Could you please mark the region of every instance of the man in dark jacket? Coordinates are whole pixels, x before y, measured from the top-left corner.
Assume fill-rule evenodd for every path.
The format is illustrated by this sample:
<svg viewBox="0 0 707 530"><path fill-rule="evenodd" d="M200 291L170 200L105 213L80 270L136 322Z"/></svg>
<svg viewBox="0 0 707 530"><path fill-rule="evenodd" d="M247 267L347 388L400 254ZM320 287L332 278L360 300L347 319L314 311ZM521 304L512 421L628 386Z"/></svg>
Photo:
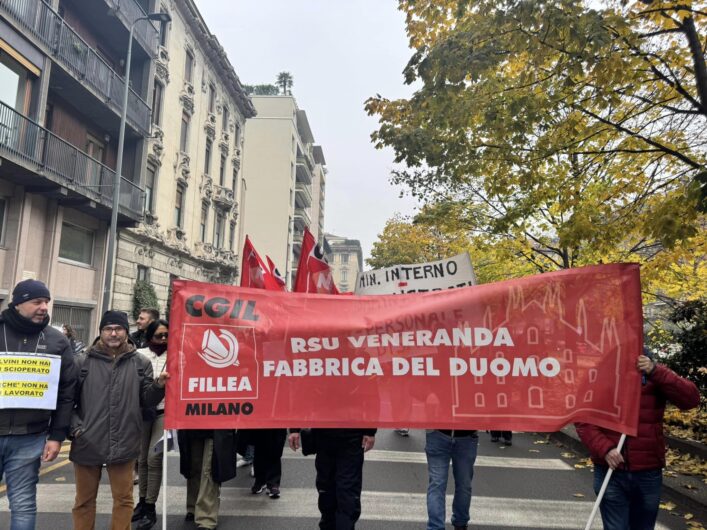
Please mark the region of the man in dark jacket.
<svg viewBox="0 0 707 530"><path fill-rule="evenodd" d="M313 429L312 434L315 441L316 451L315 463L316 471L316 486L319 494L318 505L321 515L319 526L320 530L353 530L361 512L362 470L364 459L364 453L374 448L376 429ZM296 451L301 446L300 429L290 429L289 444L292 450Z"/></svg>
<svg viewBox="0 0 707 530"><path fill-rule="evenodd" d="M598 493L609 468L614 470L600 506L603 523L606 530L649 530L654 528L659 506L662 478L662 469L665 465L665 447L662 421L667 400L684 410L698 406L700 398L698 389L692 382L679 376L664 366L656 364L649 356L640 355L636 366L645 376L641 394L637 437L627 437L620 453L617 449L620 433L585 423L576 424L577 431L583 443L589 450L595 466L594 479L594 490Z"/></svg>
<svg viewBox="0 0 707 530"><path fill-rule="evenodd" d="M178 430L178 439L180 450L180 472L187 480L187 512L185 520L195 522L197 529L211 530L217 527L220 504L220 490L221 484L235 477L237 464L236 441L236 430Z"/></svg>
<svg viewBox="0 0 707 530"><path fill-rule="evenodd" d="M71 426L72 444L69 458L74 464L76 487L75 505L72 511L75 530L93 530L95 525L96 499L103 465L106 465L113 497L112 530L130 530L133 510L133 469L140 450L143 423L142 408L155 406L164 398L166 381L170 375L163 371L155 382L151 362L144 356L136 352L134 344L128 340L128 319L125 313L118 311L106 311L100 322L100 335L88 351L76 357L79 382L77 404Z"/></svg>
<svg viewBox="0 0 707 530"><path fill-rule="evenodd" d="M130 334L130 338L138 349L146 347L147 343L145 337L146 330L149 325L160 318L160 314L158 310L154 308L141 308L136 321L136 331Z"/></svg>
<svg viewBox="0 0 707 530"><path fill-rule="evenodd" d="M50 292L42 282L30 279L18 283L13 290L11 304L0 316L2 352L54 356L61 359L56 405L51 409L28 409L10 408L0 409L0 478L5 477L11 514L11 530L33 530L36 523L36 490L40 461L50 462L56 458L69 427L74 396L76 377L72 351L68 341L61 332L49 326L48 303L50 299Z"/></svg>

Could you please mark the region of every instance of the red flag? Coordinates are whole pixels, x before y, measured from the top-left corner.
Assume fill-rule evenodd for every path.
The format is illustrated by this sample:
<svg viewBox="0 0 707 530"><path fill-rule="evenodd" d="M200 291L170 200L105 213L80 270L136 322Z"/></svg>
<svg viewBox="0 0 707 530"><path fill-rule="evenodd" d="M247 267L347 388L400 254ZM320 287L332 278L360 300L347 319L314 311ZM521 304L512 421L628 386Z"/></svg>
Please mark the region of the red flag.
<svg viewBox="0 0 707 530"><path fill-rule="evenodd" d="M329 265L324 256L320 246L316 242L313 236L309 230L305 228L294 288L294 292L329 294L340 294L334 282L332 274Z"/></svg>
<svg viewBox="0 0 707 530"><path fill-rule="evenodd" d="M286 291L286 281L279 271L279 270L275 265L272 259L268 255L266 257L270 272L280 287L280 290Z"/></svg>
<svg viewBox="0 0 707 530"><path fill-rule="evenodd" d="M243 251L241 277L240 286L265 289L270 290L283 290L277 280L271 273L263 261L258 254L248 237L246 235Z"/></svg>

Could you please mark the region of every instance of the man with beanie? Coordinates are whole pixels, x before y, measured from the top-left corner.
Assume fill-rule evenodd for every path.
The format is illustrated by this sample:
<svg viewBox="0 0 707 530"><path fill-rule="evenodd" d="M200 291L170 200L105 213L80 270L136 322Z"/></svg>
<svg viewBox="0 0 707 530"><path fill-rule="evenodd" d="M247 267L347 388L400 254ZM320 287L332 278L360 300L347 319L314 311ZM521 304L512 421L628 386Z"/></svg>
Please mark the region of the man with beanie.
<svg viewBox="0 0 707 530"><path fill-rule="evenodd" d="M136 351L134 344L128 340L128 316L123 312L111 310L105 313L100 322L100 334L89 349L76 357L78 380L77 402L71 424L72 445L69 458L74 464L76 488L75 504L72 511L75 530L93 530L95 526L97 493L104 463L108 474L113 500L111 530L130 530L133 511L133 470L140 451L143 424L142 409L156 406L164 397L167 372L162 372L157 380L153 380L153 369L149 359Z"/></svg>
<svg viewBox="0 0 707 530"><path fill-rule="evenodd" d="M0 354L26 353L56 356L61 359L56 405L51 409L30 409L8 408L0 409L0 481L4 476L10 508L10 530L34 530L36 522L36 487L39 475L40 461L53 461L58 455L61 443L66 437L70 422L76 382L76 372L73 360L73 352L67 338L59 331L49 325L48 304L51 298L48 288L40 281L29 279L18 283L13 290L11 304L0 315L0 341L1 347Z"/></svg>

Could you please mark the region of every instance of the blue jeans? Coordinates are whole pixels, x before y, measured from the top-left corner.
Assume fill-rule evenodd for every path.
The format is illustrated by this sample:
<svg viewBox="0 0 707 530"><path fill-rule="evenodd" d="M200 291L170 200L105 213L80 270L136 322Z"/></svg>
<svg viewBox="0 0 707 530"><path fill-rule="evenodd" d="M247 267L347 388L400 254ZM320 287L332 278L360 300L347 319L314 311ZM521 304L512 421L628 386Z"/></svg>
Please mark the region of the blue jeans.
<svg viewBox="0 0 707 530"><path fill-rule="evenodd" d="M36 521L36 487L39 476L40 460L46 440L46 433L18 435L0 435L0 481L4 474L11 515L10 530L34 530Z"/></svg>
<svg viewBox="0 0 707 530"><path fill-rule="evenodd" d="M425 451L427 456L429 481L427 495L427 503L428 519L427 530L444 530L446 515L446 494L450 459L451 461L455 485L451 521L454 526L464 526L468 524L470 518L469 513L472 491L471 484L473 476L473 468L477 454L478 444L478 435L454 438L435 430L427 433Z"/></svg>
<svg viewBox="0 0 707 530"><path fill-rule="evenodd" d="M662 469L635 472L621 471L615 471L612 475L600 505L600 509L605 530L649 530L654 528L658 512L662 482ZM607 467L595 466L594 489L597 495L608 471Z"/></svg>

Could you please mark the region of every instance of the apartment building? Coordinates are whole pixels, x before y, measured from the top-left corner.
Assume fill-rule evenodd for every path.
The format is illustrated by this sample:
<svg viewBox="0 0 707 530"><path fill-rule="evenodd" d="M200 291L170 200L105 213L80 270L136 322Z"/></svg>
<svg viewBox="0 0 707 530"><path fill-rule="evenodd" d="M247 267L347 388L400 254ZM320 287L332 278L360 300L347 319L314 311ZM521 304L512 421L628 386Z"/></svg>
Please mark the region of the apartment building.
<svg viewBox="0 0 707 530"><path fill-rule="evenodd" d="M317 240L321 242L323 234L326 169L326 163L321 146L316 145L305 111L298 108L295 98L290 95L274 96L251 96L258 115L246 121L244 161L243 229L261 254L270 256L288 281L288 287L293 284L305 227L309 229Z"/></svg>
<svg viewBox="0 0 707 530"><path fill-rule="evenodd" d="M83 341L91 340L96 329L103 292L107 233L112 209L113 189L129 30L132 23L155 8L155 0L0 0L0 299L5 303L16 281L32 277L46 282L52 293L52 324L72 323ZM123 167L118 220L121 227L134 227L142 219L144 171L150 132L150 106L157 28L144 19L135 25Z"/></svg>
<svg viewBox="0 0 707 530"><path fill-rule="evenodd" d="M180 278L216 283L238 283L239 254L243 239L240 227L241 208L238 198L243 194L241 172L245 119L255 116L255 110L217 38L210 33L193 0L171 0L160 4L158 9L171 15L172 22L164 25L159 35L154 73L150 81L152 112L152 136L148 143L145 177L145 222L121 231L119 239L114 290L114 306L125 311L132 311L135 280L148 280L155 289L162 312L168 307L171 279Z"/></svg>
<svg viewBox="0 0 707 530"><path fill-rule="evenodd" d="M355 284L357 275L363 268L362 248L359 240L351 239L330 234L325 234L324 237L327 242L331 253L327 255L335 283L341 292L353 292L355 289Z"/></svg>

